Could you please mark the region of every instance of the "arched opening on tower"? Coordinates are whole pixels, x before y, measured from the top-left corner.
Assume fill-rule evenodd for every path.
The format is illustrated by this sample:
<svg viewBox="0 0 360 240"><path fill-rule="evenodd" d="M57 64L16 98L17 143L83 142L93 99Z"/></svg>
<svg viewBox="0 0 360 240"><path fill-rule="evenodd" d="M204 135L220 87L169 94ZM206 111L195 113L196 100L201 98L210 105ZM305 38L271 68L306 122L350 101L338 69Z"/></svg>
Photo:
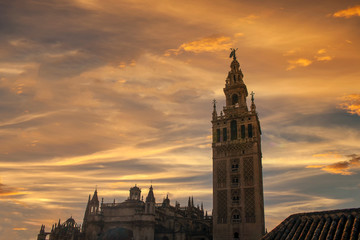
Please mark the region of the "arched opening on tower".
<svg viewBox="0 0 360 240"><path fill-rule="evenodd" d="M234 240L238 240L239 238L239 234L240 233L236 232L234 234Z"/></svg>
<svg viewBox="0 0 360 240"><path fill-rule="evenodd" d="M239 98L237 94L233 94L232 97L232 105L236 105L234 104L238 103Z"/></svg>
<svg viewBox="0 0 360 240"><path fill-rule="evenodd" d="M236 120L232 120L234 121L231 121L231 140L236 140L237 138L237 124Z"/></svg>
<svg viewBox="0 0 360 240"><path fill-rule="evenodd" d="M232 216L232 222L235 223L240 223L241 221L240 215L240 211L236 209L236 210L233 211ZM234 239L235 237L235 232L234 234Z"/></svg>

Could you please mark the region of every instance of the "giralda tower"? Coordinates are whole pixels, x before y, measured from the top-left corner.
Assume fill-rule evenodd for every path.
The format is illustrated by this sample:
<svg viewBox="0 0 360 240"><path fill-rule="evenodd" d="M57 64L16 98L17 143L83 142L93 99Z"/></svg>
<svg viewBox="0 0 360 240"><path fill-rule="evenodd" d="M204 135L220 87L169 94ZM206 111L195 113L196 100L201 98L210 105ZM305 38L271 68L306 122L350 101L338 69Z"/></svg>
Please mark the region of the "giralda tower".
<svg viewBox="0 0 360 240"><path fill-rule="evenodd" d="M213 155L213 234L214 240L232 240L236 239L247 240L259 240L263 235L265 230L262 171L261 134L261 129L254 101L254 94L252 93L250 109L249 111L246 100L248 96L247 88L243 80L243 76L239 63L236 59L235 50L232 50L230 57L233 58L225 84L224 92L226 99L226 105L220 113L217 113L215 100L212 118L213 141L212 145Z"/></svg>

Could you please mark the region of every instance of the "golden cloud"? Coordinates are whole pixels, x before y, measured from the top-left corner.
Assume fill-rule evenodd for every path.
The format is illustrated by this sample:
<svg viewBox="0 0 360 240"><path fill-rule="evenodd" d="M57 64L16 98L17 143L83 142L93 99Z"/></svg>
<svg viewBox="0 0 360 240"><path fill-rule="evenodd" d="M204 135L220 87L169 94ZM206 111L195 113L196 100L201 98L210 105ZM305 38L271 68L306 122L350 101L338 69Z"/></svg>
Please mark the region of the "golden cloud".
<svg viewBox="0 0 360 240"><path fill-rule="evenodd" d="M341 155L337 152L328 152L326 153L316 154L312 155L313 157L322 158L340 158L343 156Z"/></svg>
<svg viewBox="0 0 360 240"><path fill-rule="evenodd" d="M19 195L23 195L25 193L18 190L20 189L18 189L12 188L5 185L1 183L0 184L0 199L6 199L11 198L11 196Z"/></svg>
<svg viewBox="0 0 360 240"><path fill-rule="evenodd" d="M354 171L350 171L353 169L360 168L360 156L356 155L351 155L352 159L344 161L337 162L333 164L327 165L310 165L305 168L319 168L324 171L333 174L348 175L352 175L356 173Z"/></svg>
<svg viewBox="0 0 360 240"><path fill-rule="evenodd" d="M24 231L29 229L26 228L13 228L13 230L18 231Z"/></svg>
<svg viewBox="0 0 360 240"><path fill-rule="evenodd" d="M320 49L320 51L319 49L317 53L319 54L323 54L326 53L326 49Z"/></svg>
<svg viewBox="0 0 360 240"><path fill-rule="evenodd" d="M165 56L176 55L177 55L182 52L191 52L195 53L206 52L212 52L225 50L229 50L232 45L230 37L222 36L218 36L220 37L210 37L204 38L199 40L181 44L178 49L170 49L166 51Z"/></svg>
<svg viewBox="0 0 360 240"><path fill-rule="evenodd" d="M326 49L319 49L316 54L312 59L303 58L299 58L294 60L288 60L289 65L287 69L287 70L291 70L297 67L304 67L308 66L314 62L316 61L320 62L329 61L333 59L334 58L328 55L323 55L327 52ZM290 56L295 54L298 50L299 49L293 49L284 53L283 56Z"/></svg>
<svg viewBox="0 0 360 240"><path fill-rule="evenodd" d="M343 10L341 10L333 14L333 17L342 17L349 18L355 16L360 16L360 5L356 5L358 6L351 7L347 9Z"/></svg>
<svg viewBox="0 0 360 240"><path fill-rule="evenodd" d="M352 114L356 114L360 116L360 94L352 94L342 97L343 103L342 103L337 106L341 109L345 110L349 113Z"/></svg>
<svg viewBox="0 0 360 240"><path fill-rule="evenodd" d="M305 67L310 65L311 63L312 65L312 61L308 59L304 58L300 58L295 60L290 60L288 61L289 65L287 69L287 70L291 70L295 68L300 66L301 67Z"/></svg>
<svg viewBox="0 0 360 240"><path fill-rule="evenodd" d="M328 61L332 60L332 57L330 56L317 56L315 57L317 61Z"/></svg>

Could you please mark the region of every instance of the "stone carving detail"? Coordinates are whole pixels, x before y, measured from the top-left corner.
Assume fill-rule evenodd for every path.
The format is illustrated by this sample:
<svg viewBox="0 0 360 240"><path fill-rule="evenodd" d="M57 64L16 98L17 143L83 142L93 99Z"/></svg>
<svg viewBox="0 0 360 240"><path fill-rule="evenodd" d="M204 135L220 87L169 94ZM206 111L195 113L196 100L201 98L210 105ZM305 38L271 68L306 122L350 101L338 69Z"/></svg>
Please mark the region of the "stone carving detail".
<svg viewBox="0 0 360 240"><path fill-rule="evenodd" d="M223 188L226 187L226 160L222 160L217 162L216 175L217 173L217 185L219 188Z"/></svg>
<svg viewBox="0 0 360 240"><path fill-rule="evenodd" d="M245 188L244 191L245 191L244 195L245 199L245 216L246 222L251 223L255 223L256 219L255 218L255 203L254 188Z"/></svg>
<svg viewBox="0 0 360 240"><path fill-rule="evenodd" d="M227 223L227 190L218 190L217 193L217 214L217 223Z"/></svg>
<svg viewBox="0 0 360 240"><path fill-rule="evenodd" d="M245 186L252 186L254 183L254 170L253 161L253 157L247 157L243 159L243 173Z"/></svg>
<svg viewBox="0 0 360 240"><path fill-rule="evenodd" d="M226 153L230 153L231 155L236 154L238 154L240 150L241 151L249 149L251 149L253 145L253 142L247 142L243 143L227 144L220 146L218 146L214 149L216 149L216 153L219 154Z"/></svg>

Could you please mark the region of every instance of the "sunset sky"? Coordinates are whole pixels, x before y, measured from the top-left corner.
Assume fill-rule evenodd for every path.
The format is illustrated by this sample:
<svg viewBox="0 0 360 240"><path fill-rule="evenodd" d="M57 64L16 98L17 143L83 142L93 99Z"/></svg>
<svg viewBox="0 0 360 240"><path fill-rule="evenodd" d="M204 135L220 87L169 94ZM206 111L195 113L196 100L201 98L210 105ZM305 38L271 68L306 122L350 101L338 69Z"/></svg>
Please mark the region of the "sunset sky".
<svg viewBox="0 0 360 240"><path fill-rule="evenodd" d="M253 1L233 0L194 1L86 0L0 0L0 240L35 240L42 223L49 230L59 218L63 221L72 216L81 224L88 197L97 186L99 195L105 202L122 201L127 198L129 188L136 184L141 188L145 197L152 180L157 203L168 193L173 205L176 199L185 206L188 195L194 196L195 205L202 203L211 214L212 198L211 114L213 98L217 100L219 110L224 104L223 88L230 64L230 48L238 48L237 55L249 93L253 90L262 128L262 142L266 228L271 230L290 214L309 211L360 207L360 1L312 0L257 0Z"/></svg>

